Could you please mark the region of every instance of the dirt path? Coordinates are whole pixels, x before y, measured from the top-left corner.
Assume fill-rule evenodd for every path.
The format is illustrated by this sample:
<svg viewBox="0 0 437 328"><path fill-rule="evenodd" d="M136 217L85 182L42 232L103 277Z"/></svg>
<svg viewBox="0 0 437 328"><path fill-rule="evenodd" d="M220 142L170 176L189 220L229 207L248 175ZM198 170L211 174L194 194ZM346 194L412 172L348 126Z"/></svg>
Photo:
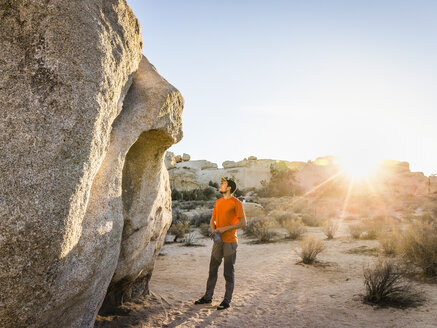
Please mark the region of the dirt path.
<svg viewBox="0 0 437 328"><path fill-rule="evenodd" d="M193 301L203 295L207 277L211 242L206 239L202 240L206 247L184 247L178 244L165 244L162 254L166 254L158 258L150 285L152 295L141 304L131 305L130 322L117 318L120 327L288 327L410 327L430 328L437 326L437 285L415 284L416 288L425 295L426 301L421 307L408 309L376 308L362 303L360 294L364 293L362 274L363 265L375 261L374 256L347 253L350 249L369 250L378 246L377 241L353 241L343 234L334 240L324 242L328 248L319 256L321 263L311 266L297 263L299 258L296 251L300 242L288 241L258 245L249 244L247 239L240 237L240 243L237 251L236 280L232 307L225 311L218 311L214 308L221 302L224 290L223 266L220 270L213 305L194 305ZM318 228L310 228L309 233L323 237ZM148 315L144 309L146 305L149 309Z"/></svg>

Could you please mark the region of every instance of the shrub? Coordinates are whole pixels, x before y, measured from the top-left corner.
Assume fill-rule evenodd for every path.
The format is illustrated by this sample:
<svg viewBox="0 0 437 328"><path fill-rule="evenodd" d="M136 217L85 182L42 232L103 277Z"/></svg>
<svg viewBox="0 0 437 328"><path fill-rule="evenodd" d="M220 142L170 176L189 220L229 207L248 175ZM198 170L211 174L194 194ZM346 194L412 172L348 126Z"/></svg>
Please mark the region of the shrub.
<svg viewBox="0 0 437 328"><path fill-rule="evenodd" d="M322 224L324 220L321 218L311 214L304 214L302 217L302 222L307 226L314 227L318 227Z"/></svg>
<svg viewBox="0 0 437 328"><path fill-rule="evenodd" d="M309 236L305 238L304 238L301 243L301 248L300 257L302 258L302 262L306 264L310 264L314 262L318 254L323 251L325 247L324 248L323 242L321 239L317 239L313 236Z"/></svg>
<svg viewBox="0 0 437 328"><path fill-rule="evenodd" d="M210 180L208 184L210 186L217 189L218 191L219 187L219 184L216 182L214 182Z"/></svg>
<svg viewBox="0 0 437 328"><path fill-rule="evenodd" d="M208 210L208 211L201 212L194 215L193 215L192 219L191 219L194 226L196 227L200 227L201 224L206 223L209 225L211 219L212 213L212 212Z"/></svg>
<svg viewBox="0 0 437 328"><path fill-rule="evenodd" d="M209 223L201 223L200 226L200 232L203 236L208 237L210 236L211 232L211 228Z"/></svg>
<svg viewBox="0 0 437 328"><path fill-rule="evenodd" d="M406 230L402 232L399 242L399 246L400 252L406 262L414 264L423 269L424 273L429 276L437 276L437 228L430 223L420 221L416 221L408 226Z"/></svg>
<svg viewBox="0 0 437 328"><path fill-rule="evenodd" d="M373 220L364 220L362 223L363 229L363 233L361 237L363 239L371 240L375 240L377 237L378 233L382 227L382 224L377 222Z"/></svg>
<svg viewBox="0 0 437 328"><path fill-rule="evenodd" d="M358 223L354 224L350 224L348 228L351 235L353 239L358 239L360 238L362 233L363 233L364 229L363 225L361 223Z"/></svg>
<svg viewBox="0 0 437 328"><path fill-rule="evenodd" d="M303 223L299 220L293 219L289 219L283 223L283 227L287 230L288 234L288 238L294 240L299 239L306 231L307 230Z"/></svg>
<svg viewBox="0 0 437 328"><path fill-rule="evenodd" d="M249 237L253 237L255 236L254 232L255 228L255 222L261 219L257 218L254 218L249 220L248 220L246 225L243 229L245 235Z"/></svg>
<svg viewBox="0 0 437 328"><path fill-rule="evenodd" d="M257 192L258 196L263 197L276 197L287 196L292 195L293 196L301 193L301 189L295 176L296 175L296 171L290 168L283 162L279 162L271 165L270 168L270 174L271 176L269 182L261 181L262 186Z"/></svg>
<svg viewBox="0 0 437 328"><path fill-rule="evenodd" d="M190 223L187 221L175 221L177 222L173 222L168 231L171 234L175 236L174 241L175 242L176 242L178 238L183 238L185 235L190 229Z"/></svg>
<svg viewBox="0 0 437 328"><path fill-rule="evenodd" d="M366 290L364 301L377 304L391 304L406 305L415 302L416 295L412 291L411 287L404 278L404 272L396 262L388 260L379 259L374 266L369 266L363 270L364 279L364 283Z"/></svg>
<svg viewBox="0 0 437 328"><path fill-rule="evenodd" d="M332 220L326 220L323 226L323 231L327 237L329 239L333 239L335 234L337 231L339 226L337 222L335 222Z"/></svg>
<svg viewBox="0 0 437 328"><path fill-rule="evenodd" d="M393 256L396 254L396 250L398 241L398 235L396 232L392 231L384 231L378 234L378 241L380 244L383 254L387 256Z"/></svg>
<svg viewBox="0 0 437 328"><path fill-rule="evenodd" d="M279 225L285 227L284 224L286 224L288 221L296 219L297 216L293 213L285 212L279 212L277 211L273 213L272 217L276 220Z"/></svg>
<svg viewBox="0 0 437 328"><path fill-rule="evenodd" d="M245 233L247 235L255 237L258 241L263 243L271 241L271 240L276 234L272 231L271 230L272 225L270 221L266 219L254 219L249 221L249 222L244 229Z"/></svg>
<svg viewBox="0 0 437 328"><path fill-rule="evenodd" d="M184 246L198 246L197 241L197 237L195 231L189 231L185 236L184 242Z"/></svg>
<svg viewBox="0 0 437 328"><path fill-rule="evenodd" d="M183 190L179 191L175 189L172 190L172 200L187 201L195 201L197 200L202 201L206 201L214 199L216 199L218 194L217 195L217 190L214 188L210 186L202 189L199 188L190 190Z"/></svg>

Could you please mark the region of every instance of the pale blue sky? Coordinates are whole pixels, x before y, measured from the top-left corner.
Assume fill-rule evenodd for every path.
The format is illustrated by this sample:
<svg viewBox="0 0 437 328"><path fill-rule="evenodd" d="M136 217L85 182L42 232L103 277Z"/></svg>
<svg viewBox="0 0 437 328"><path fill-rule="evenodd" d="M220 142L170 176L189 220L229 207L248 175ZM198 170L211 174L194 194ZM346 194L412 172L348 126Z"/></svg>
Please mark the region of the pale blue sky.
<svg viewBox="0 0 437 328"><path fill-rule="evenodd" d="M207 159L220 164L225 160L240 160L251 155L263 158L306 161L323 155L336 155L351 159L392 159L409 161L412 169L430 174L437 172L437 1L370 1L304 1L182 0L128 1L142 27L145 54L167 80L180 90L186 101L183 117L184 139L169 149L178 154L189 153L193 159Z"/></svg>

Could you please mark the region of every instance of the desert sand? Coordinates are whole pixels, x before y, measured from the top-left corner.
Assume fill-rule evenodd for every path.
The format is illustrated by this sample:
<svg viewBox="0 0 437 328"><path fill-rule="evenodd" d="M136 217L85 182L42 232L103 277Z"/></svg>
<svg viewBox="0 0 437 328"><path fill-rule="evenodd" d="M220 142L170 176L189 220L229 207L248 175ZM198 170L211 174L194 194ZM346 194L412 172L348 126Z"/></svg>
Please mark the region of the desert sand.
<svg viewBox="0 0 437 328"><path fill-rule="evenodd" d="M193 301L203 295L208 273L209 256L212 244L208 238L199 238L198 242L205 246L193 247L185 247L177 243L165 244L157 261L150 284L151 292L149 296L134 303L126 303L122 309L127 313L97 319L96 327L367 327L411 327L429 328L437 326L437 285L412 281L413 287L426 299L421 306L406 309L374 306L363 303L362 298L365 291L363 281L363 267L376 261L378 242L373 240L352 240L347 233L347 222L341 222L340 230L333 240L324 240L326 248L318 257L318 263L307 265L300 263L298 253L299 241L282 240L274 243L262 244L254 244L239 231L239 244L237 252L235 291L230 310L217 311L216 306L221 302L224 292L223 266L220 267L219 277L212 305L194 305ZM309 228L307 235L311 234L321 238L326 238L319 228Z"/></svg>

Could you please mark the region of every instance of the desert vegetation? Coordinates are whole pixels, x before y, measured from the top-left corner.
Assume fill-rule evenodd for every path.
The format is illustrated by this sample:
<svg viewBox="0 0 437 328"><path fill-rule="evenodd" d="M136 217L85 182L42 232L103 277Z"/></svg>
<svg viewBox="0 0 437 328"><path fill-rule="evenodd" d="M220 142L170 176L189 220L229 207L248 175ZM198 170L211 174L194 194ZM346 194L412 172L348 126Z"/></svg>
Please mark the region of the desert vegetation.
<svg viewBox="0 0 437 328"><path fill-rule="evenodd" d="M382 306L405 307L422 305L425 300L412 286L437 281L437 194L422 196L394 194L351 193L346 201L341 192L345 189L332 183L309 194L303 195L293 187L296 177L293 171L285 169L281 172L273 167L272 172L273 179L271 183L264 183L261 189L250 192L253 202L245 202L245 211L248 224L239 234L240 242L257 247L284 243L284 247L290 247L290 255L297 254L296 263L311 264L314 269L323 272L323 268L337 265L329 257L330 252L336 252L343 246L342 254L359 258L364 264L361 275L357 274L355 279L362 280L362 290L356 290L362 297L362 301L367 304ZM184 241L181 245L207 244L211 241L195 239L199 237L208 238L210 234L210 221L215 195L211 194L209 199L202 200L202 192L192 191L193 196L182 196L180 200L174 202L174 222L168 234L175 234L174 240ZM324 237L330 242L323 242ZM341 259L337 257L337 261L341 263ZM216 187L211 183L210 188Z"/></svg>
<svg viewBox="0 0 437 328"><path fill-rule="evenodd" d="M322 240L313 236L309 236L305 238L301 242L300 246L301 250L299 254L301 258L303 263L308 264L312 264L316 259L319 253L321 253L325 248L325 247Z"/></svg>
<svg viewBox="0 0 437 328"><path fill-rule="evenodd" d="M421 300L418 294L413 290L412 286L405 277L405 271L400 264L394 261L380 258L373 264L368 266L363 270L364 282L366 293L363 301L375 304L397 306L405 307L415 305Z"/></svg>

